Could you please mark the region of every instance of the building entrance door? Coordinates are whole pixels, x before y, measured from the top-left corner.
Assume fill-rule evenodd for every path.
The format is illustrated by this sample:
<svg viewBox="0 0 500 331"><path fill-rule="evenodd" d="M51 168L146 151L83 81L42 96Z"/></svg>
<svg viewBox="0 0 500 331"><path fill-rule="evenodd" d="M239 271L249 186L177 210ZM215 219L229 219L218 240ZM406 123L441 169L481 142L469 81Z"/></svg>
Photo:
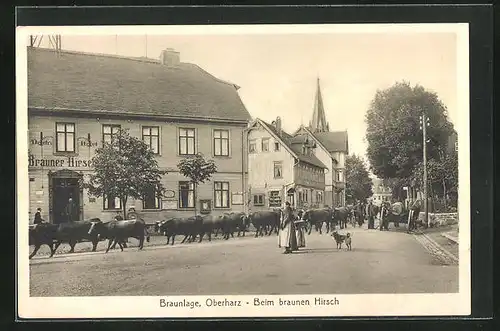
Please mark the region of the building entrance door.
<svg viewBox="0 0 500 331"><path fill-rule="evenodd" d="M83 190L80 184L82 175L76 172L67 170L62 170L58 172L49 173L49 182L50 186L49 190L50 196L50 208L49 212L52 223L58 224L66 222L75 222L83 219L83 211L82 200Z"/></svg>

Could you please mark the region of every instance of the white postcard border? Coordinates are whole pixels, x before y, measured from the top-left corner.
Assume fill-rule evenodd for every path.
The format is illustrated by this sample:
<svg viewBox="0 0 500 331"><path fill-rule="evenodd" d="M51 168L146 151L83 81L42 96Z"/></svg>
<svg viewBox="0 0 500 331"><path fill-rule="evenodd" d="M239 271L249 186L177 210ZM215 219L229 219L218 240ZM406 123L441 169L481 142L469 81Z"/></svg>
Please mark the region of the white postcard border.
<svg viewBox="0 0 500 331"><path fill-rule="evenodd" d="M468 23L444 24L409 24L271 25L225 25L191 26L110 26L18 27L16 33L16 114L17 132L16 136L17 186L17 264L18 314L20 318L164 318L189 317L294 317L317 316L416 316L469 315L471 311L470 250L470 170L469 157L470 153L469 138L469 48ZM29 297L28 223L29 195L28 162L27 79L27 54L26 49L28 36L32 34L63 34L82 35L97 34L102 35L119 34L138 35L146 33L151 35L184 34L267 34L314 33L457 33L457 102L459 117L457 126L459 153L459 239L460 243L459 258L459 292L451 294L388 294L324 295L253 295L154 297ZM316 297L338 300L338 304L331 306L265 306L255 307L252 303L255 298L273 300L278 303L279 298L290 300L309 300L313 302ZM162 308L160 299L198 301L202 304L203 308ZM238 300L242 302L242 307L206 307L206 298L220 300Z"/></svg>

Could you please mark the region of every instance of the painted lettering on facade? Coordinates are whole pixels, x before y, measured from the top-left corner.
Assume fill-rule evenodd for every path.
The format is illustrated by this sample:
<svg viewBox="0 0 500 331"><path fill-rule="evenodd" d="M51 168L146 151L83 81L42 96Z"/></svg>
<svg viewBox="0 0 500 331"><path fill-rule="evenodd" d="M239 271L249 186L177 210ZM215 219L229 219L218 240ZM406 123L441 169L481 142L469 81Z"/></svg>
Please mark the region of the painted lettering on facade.
<svg viewBox="0 0 500 331"><path fill-rule="evenodd" d="M44 140L40 141L39 139L31 139L30 141L31 145L41 145L50 146L52 145L52 141L48 140Z"/></svg>
<svg viewBox="0 0 500 331"><path fill-rule="evenodd" d="M63 168L61 167L68 168L78 168L82 167L87 168L92 166L92 160L81 160L75 157L71 157L54 159L37 159L34 155L30 155L28 162L29 167L46 167Z"/></svg>

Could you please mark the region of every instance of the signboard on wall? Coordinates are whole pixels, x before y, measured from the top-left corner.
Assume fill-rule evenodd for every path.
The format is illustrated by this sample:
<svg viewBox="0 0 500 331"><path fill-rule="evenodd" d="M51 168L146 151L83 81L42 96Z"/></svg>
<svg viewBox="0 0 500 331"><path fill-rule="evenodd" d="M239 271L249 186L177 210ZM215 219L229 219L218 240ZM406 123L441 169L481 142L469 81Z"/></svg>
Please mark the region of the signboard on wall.
<svg viewBox="0 0 500 331"><path fill-rule="evenodd" d="M281 194L280 196L280 191L270 191L269 194L269 207L281 207L282 203Z"/></svg>
<svg viewBox="0 0 500 331"><path fill-rule="evenodd" d="M200 200L200 213L205 214L206 214L210 213L211 209L211 200Z"/></svg>
<svg viewBox="0 0 500 331"><path fill-rule="evenodd" d="M165 200L162 200L162 209L169 210L176 210L177 208L177 200L175 199L169 199Z"/></svg>
<svg viewBox="0 0 500 331"><path fill-rule="evenodd" d="M232 194L232 205L243 205L243 194L239 192L237 192Z"/></svg>
<svg viewBox="0 0 500 331"><path fill-rule="evenodd" d="M80 159L76 157L49 158L42 158L38 159L33 155L29 155L28 162L28 166L32 168L42 167L59 168L78 168L82 167L84 168L88 168L92 167L92 161L87 159Z"/></svg>

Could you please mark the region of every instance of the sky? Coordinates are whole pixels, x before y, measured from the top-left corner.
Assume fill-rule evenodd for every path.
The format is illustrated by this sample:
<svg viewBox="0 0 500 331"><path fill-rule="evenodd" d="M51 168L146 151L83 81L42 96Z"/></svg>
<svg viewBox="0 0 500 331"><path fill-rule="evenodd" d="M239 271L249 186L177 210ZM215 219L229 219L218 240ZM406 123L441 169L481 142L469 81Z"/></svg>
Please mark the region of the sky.
<svg viewBox="0 0 500 331"><path fill-rule="evenodd" d="M406 81L413 85L419 84L428 90L435 92L448 109L449 119L455 126L457 119L457 44L456 35L452 33L382 33L358 34L348 33L252 35L144 35L140 36L114 35L74 36L62 35L62 48L68 50L134 56L145 56L158 59L162 49L173 48L180 53L181 62L195 63L218 78L240 85L239 95L250 114L269 122L280 116L285 130L291 133L302 124L307 125L312 116L317 77L319 78L327 120L331 131L347 130L349 138L349 153L365 157L367 145L365 139L366 125L364 121L365 114L377 90L387 88L400 81Z"/></svg>

